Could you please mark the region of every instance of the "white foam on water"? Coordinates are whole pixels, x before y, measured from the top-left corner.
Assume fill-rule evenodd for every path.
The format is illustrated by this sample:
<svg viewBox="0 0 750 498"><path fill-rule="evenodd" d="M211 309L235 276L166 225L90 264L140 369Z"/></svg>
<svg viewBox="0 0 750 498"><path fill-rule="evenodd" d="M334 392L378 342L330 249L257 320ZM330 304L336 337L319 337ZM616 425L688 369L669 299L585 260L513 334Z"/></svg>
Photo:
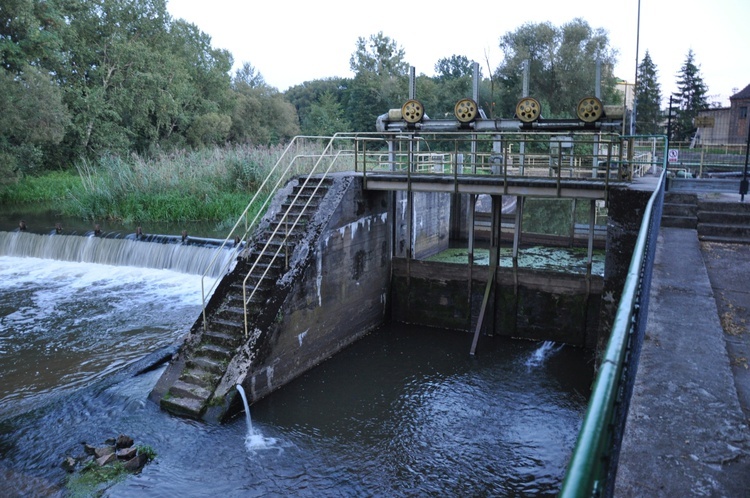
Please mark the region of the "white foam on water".
<svg viewBox="0 0 750 498"><path fill-rule="evenodd" d="M247 450L253 453L257 451L264 450L274 449L280 452L284 450L277 445L277 441L276 438L266 437L254 430L251 418L249 406L244 388L238 384L236 388L242 399L245 411L247 431L244 442Z"/></svg>
<svg viewBox="0 0 750 498"><path fill-rule="evenodd" d="M526 360L524 364L528 368L533 368L541 366L546 363L547 360L562 349L564 345L557 345L552 341L544 341Z"/></svg>

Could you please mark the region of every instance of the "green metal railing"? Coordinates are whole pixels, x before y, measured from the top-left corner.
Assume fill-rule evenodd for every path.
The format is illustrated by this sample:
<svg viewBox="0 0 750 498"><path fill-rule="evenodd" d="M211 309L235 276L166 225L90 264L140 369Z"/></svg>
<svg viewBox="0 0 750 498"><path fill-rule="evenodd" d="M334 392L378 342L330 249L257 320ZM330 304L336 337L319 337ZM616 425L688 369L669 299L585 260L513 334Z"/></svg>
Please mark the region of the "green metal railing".
<svg viewBox="0 0 750 498"><path fill-rule="evenodd" d="M285 259L285 267L288 266L289 256L286 252L289 245L289 238L307 212L312 200L327 178L339 158L349 153L347 151L333 150L334 136L323 151L317 158L314 165L307 174L302 176L300 188L283 214L247 272L242 282L244 319L244 335L246 339L249 335L249 319L248 306L260 287L263 280L268 278L268 274L273 264L280 256L283 250ZM253 287L248 287L248 282L261 261L266 256L270 256L271 260L266 266L262 274ZM313 190L298 213L292 214L292 210L295 206L299 206L300 197L307 186L312 186ZM275 252L271 246L271 242L278 236L283 237Z"/></svg>
<svg viewBox="0 0 750 498"><path fill-rule="evenodd" d="M215 264L221 250L225 248L233 248L237 252L241 246L234 241L246 241L251 233L258 225L276 191L288 181L292 176L303 173L310 174L309 167L297 168L298 164L307 159L318 163L325 152L331 150L331 145L337 137L297 136L286 147L253 196L216 252L216 256L210 261L201 279L202 305L202 314L204 331L208 326L206 305L221 279L214 279L208 272ZM326 144L322 152L309 153L310 147L305 144L306 141L322 141ZM219 274L223 275L228 271L229 267L235 263L235 258L229 258L226 266L220 270ZM207 286L206 278L213 281L211 285ZM249 216L255 211L254 217Z"/></svg>
<svg viewBox="0 0 750 498"><path fill-rule="evenodd" d="M646 324L652 268L664 196L666 173L666 153L658 185L648 202L643 218L609 340L600 363L585 416L559 496L567 498L584 497L612 496L620 447ZM666 137L661 137L666 148Z"/></svg>

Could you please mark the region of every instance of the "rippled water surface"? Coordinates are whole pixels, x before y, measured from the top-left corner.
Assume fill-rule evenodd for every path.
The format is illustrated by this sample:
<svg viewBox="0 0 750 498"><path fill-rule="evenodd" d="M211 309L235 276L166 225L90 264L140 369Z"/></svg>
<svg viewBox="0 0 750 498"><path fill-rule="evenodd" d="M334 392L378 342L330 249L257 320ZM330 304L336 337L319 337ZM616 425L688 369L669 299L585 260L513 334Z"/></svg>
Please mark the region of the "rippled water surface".
<svg viewBox="0 0 750 498"><path fill-rule="evenodd" d="M95 443L123 432L154 448L159 456L140 473L106 490L108 496L544 496L557 494L584 410L592 371L587 353L578 349L496 338L482 338L476 358L468 355L472 336L457 332L394 325L380 329L292 383L252 406L252 435L242 417L218 427L172 417L146 399L162 370L134 375L141 367L136 360L165 348L190 326L200 312L200 277L158 270L0 258L0 366L4 375L0 395L0 496L65 496L65 473L58 465L67 454L79 455L82 441Z"/></svg>

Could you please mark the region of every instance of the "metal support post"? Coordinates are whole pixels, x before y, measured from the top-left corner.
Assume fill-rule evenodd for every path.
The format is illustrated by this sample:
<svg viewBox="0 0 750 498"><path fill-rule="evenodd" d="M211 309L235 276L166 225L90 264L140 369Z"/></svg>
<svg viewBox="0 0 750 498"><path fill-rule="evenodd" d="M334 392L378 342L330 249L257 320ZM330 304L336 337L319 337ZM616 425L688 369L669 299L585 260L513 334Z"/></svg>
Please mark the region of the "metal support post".
<svg viewBox="0 0 750 498"><path fill-rule="evenodd" d="M740 194L741 198L740 201L744 203L744 196L748 194L748 164L750 157L750 120L748 120L748 134L746 146L745 162L744 167L743 174L743 178L740 183Z"/></svg>

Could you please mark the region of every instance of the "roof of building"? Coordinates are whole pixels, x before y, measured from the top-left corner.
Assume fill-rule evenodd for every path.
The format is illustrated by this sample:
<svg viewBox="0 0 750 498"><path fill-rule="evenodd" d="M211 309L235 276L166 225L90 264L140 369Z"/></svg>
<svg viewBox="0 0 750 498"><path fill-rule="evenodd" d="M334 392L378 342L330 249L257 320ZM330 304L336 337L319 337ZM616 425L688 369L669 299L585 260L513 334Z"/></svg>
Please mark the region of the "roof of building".
<svg viewBox="0 0 750 498"><path fill-rule="evenodd" d="M699 110L699 114L710 113L717 113L728 112L732 109L729 107L717 107L715 108L707 108Z"/></svg>
<svg viewBox="0 0 750 498"><path fill-rule="evenodd" d="M750 99L750 84L748 84L744 89L735 94L730 97L730 100L741 99Z"/></svg>

